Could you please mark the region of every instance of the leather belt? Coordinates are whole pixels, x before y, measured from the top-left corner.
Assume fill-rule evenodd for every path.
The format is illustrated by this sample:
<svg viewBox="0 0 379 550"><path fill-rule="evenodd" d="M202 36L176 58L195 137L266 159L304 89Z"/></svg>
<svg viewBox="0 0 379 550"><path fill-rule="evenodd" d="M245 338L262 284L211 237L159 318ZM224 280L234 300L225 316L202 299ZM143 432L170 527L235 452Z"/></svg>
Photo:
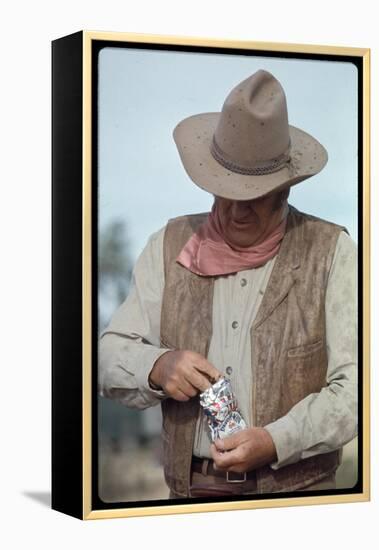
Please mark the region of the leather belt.
<svg viewBox="0 0 379 550"><path fill-rule="evenodd" d="M249 472L240 473L234 472L226 472L215 468L213 460L205 458L201 458L194 456L192 458L192 471L195 472L200 473L205 476L209 475L217 477L228 483L242 483L246 481L256 481L256 474L254 470Z"/></svg>

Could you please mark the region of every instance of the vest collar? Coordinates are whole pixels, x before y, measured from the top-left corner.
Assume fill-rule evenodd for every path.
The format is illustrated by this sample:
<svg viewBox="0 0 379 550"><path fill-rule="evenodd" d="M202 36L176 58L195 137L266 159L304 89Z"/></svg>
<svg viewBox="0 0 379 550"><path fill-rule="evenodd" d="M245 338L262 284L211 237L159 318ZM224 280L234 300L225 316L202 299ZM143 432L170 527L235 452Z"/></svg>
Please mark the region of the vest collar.
<svg viewBox="0 0 379 550"><path fill-rule="evenodd" d="M254 329L258 328L271 314L280 304L288 294L289 291L296 282L297 275L297 271L300 266L300 242L302 233L301 226L298 222L299 218L296 215L297 210L290 205L289 209L286 232L282 242L264 295L253 325Z"/></svg>

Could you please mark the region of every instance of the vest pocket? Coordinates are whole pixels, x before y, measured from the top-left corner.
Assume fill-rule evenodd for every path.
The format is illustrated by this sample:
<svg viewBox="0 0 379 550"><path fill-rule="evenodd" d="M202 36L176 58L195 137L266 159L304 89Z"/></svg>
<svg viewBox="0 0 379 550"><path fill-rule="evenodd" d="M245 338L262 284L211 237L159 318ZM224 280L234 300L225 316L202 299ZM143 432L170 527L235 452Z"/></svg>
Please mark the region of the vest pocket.
<svg viewBox="0 0 379 550"><path fill-rule="evenodd" d="M313 353L320 349L323 345L323 340L321 339L317 341L317 342L288 349L287 353L288 357L303 357L305 356Z"/></svg>
<svg viewBox="0 0 379 550"><path fill-rule="evenodd" d="M320 392L322 388L326 385L327 359L326 349L323 338L316 342L291 348L287 350L287 356L282 378L282 396L286 404L286 411L310 394Z"/></svg>

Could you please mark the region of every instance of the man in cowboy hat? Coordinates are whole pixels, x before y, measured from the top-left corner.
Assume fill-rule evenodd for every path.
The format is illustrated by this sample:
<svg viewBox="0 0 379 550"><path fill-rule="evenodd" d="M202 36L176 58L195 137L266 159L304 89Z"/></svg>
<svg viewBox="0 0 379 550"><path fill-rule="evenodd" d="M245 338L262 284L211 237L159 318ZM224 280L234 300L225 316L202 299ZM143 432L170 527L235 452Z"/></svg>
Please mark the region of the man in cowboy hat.
<svg viewBox="0 0 379 550"><path fill-rule="evenodd" d="M114 315L100 340L100 393L138 409L161 403L163 416L164 471L171 498L237 494L255 494L335 488L335 472L341 461L341 447L357 435L356 343L356 250L353 242L342 227L296 210L287 203L290 187L318 173L327 164L327 151L314 137L288 124L286 100L282 86L269 72L260 70L236 86L229 94L220 113L203 113L180 121L173 134L183 165L193 182L216 197L210 213L176 217L152 237L136 264L131 294ZM248 428L212 444L198 395L222 375L229 378Z"/></svg>

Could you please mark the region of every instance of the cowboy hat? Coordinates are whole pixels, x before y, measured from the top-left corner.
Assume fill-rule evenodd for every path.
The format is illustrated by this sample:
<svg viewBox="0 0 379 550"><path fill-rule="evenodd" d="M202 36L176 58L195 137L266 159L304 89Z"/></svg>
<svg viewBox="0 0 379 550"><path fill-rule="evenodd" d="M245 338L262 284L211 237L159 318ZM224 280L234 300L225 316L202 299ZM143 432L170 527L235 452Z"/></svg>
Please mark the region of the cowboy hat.
<svg viewBox="0 0 379 550"><path fill-rule="evenodd" d="M328 157L325 148L312 136L300 129L289 125L285 93L279 81L270 73L264 70L259 70L236 86L228 95L223 105L221 113L215 112L197 114L184 119L175 127L173 135L183 165L190 178L201 188L218 196L235 200L246 200L255 199L286 187L292 186L318 173L326 164Z"/></svg>

